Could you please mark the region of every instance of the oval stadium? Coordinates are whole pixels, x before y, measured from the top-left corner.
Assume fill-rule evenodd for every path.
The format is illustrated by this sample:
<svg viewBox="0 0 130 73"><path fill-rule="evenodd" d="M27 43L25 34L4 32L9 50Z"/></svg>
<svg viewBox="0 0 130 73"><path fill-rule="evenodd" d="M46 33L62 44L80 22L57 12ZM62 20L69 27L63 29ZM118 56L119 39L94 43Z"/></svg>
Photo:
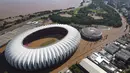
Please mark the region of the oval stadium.
<svg viewBox="0 0 130 73"><path fill-rule="evenodd" d="M98 40L102 38L102 33L99 29L92 27L89 27L81 29L81 34L84 39L91 40L95 40L93 41Z"/></svg>
<svg viewBox="0 0 130 73"><path fill-rule="evenodd" d="M80 42L81 37L79 31L76 29L68 25L54 24L50 25L48 25L35 28L27 31L17 36L8 43L6 48L5 51L5 55L6 59L10 65L18 69L25 70L36 70L51 67L60 63L63 61L63 62L73 54L76 50Z"/></svg>

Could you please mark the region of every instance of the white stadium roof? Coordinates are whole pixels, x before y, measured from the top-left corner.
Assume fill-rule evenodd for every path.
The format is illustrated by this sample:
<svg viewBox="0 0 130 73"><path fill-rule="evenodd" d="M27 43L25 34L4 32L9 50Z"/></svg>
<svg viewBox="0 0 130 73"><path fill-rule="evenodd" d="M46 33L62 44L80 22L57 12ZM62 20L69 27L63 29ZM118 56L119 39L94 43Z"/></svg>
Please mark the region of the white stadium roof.
<svg viewBox="0 0 130 73"><path fill-rule="evenodd" d="M10 64L14 67L19 69L30 70L34 70L50 67L53 65L55 65L59 63L67 58L72 55L72 53L77 49L75 48L79 45L81 37L79 31L74 28L70 26L66 25L62 25L54 24L52 25L50 25L38 27L31 30L29 30L19 35L10 41L7 46L5 51L5 55L6 59L9 63ZM33 49L26 47L23 45L23 41L26 37L35 32L39 32L37 31L41 30L45 31L43 29L55 28L56 27L65 28L63 29L67 30L67 35L65 36L59 41L53 44L47 46L39 47L35 49ZM59 32L61 32L60 29Z"/></svg>

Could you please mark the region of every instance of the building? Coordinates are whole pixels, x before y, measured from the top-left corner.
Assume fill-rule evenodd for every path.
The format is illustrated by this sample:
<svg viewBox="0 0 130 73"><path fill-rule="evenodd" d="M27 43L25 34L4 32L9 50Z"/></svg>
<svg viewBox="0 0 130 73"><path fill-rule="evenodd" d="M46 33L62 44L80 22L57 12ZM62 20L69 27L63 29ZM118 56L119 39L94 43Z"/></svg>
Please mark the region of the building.
<svg viewBox="0 0 130 73"><path fill-rule="evenodd" d="M105 46L105 50L112 55L116 53L116 52L120 50L120 47L117 46L111 43L112 44L107 44L109 45Z"/></svg>
<svg viewBox="0 0 130 73"><path fill-rule="evenodd" d="M17 36L8 43L6 48L5 51L5 57L9 64L18 69L25 70L34 70L46 68L51 67L60 63L63 62L74 53L80 42L81 37L79 32L78 31L78 30L70 26L66 25L65 25L51 24L53 25L48 25L35 28L27 31ZM35 48L31 48L27 46L26 45L31 42L41 38L48 37L50 37L48 36L56 38L60 41L57 41L51 44L48 44L48 45ZM56 35L60 35L60 37L58 36Z"/></svg>
<svg viewBox="0 0 130 73"><path fill-rule="evenodd" d="M99 66L107 72L110 73L119 73L118 68L112 64L110 62L109 64L104 61L100 63Z"/></svg>
<svg viewBox="0 0 130 73"><path fill-rule="evenodd" d="M130 45L129 43L126 47L127 50L130 51Z"/></svg>
<svg viewBox="0 0 130 73"><path fill-rule="evenodd" d="M110 63L108 59L100 54L101 53L95 52L88 57L88 58L94 62L94 63L99 64L104 61L108 63Z"/></svg>
<svg viewBox="0 0 130 73"><path fill-rule="evenodd" d="M126 50L122 49L121 50L117 52L115 56L117 57L115 58L119 58L118 59L123 61L126 62L129 60L130 60L130 52Z"/></svg>
<svg viewBox="0 0 130 73"><path fill-rule="evenodd" d="M84 59L79 63L81 67L82 67L90 73L108 73L101 68L91 61L88 59L86 58Z"/></svg>
<svg viewBox="0 0 130 73"><path fill-rule="evenodd" d="M124 40L119 38L119 39L116 40L117 42L123 45L124 45L128 42Z"/></svg>
<svg viewBox="0 0 130 73"><path fill-rule="evenodd" d="M99 52L100 54L105 57L110 61L112 59L112 55L103 49L100 51Z"/></svg>
<svg viewBox="0 0 130 73"><path fill-rule="evenodd" d="M95 52L88 57L91 61L98 65L98 66L104 70L108 73L115 73L119 72L118 68L114 65L111 63L112 55L111 55L104 50L99 51L101 52Z"/></svg>
<svg viewBox="0 0 130 73"><path fill-rule="evenodd" d="M93 27L87 27L89 28L85 28L81 29L81 34L84 39L91 40L98 40L102 38L102 32L100 30Z"/></svg>
<svg viewBox="0 0 130 73"><path fill-rule="evenodd" d="M130 63L130 52L126 50L122 49L115 54L115 58L112 60L113 64L117 66L118 68L123 69L128 68L128 67Z"/></svg>

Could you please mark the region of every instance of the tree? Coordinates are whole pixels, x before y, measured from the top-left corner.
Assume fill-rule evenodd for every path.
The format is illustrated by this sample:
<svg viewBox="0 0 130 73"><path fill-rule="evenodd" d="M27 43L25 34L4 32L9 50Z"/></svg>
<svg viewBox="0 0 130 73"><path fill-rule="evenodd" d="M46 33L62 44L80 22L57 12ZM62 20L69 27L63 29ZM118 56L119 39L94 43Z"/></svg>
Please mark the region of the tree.
<svg viewBox="0 0 130 73"><path fill-rule="evenodd" d="M78 66L76 63L75 65L73 65L69 68L72 72L73 73L84 73Z"/></svg>
<svg viewBox="0 0 130 73"><path fill-rule="evenodd" d="M23 18L24 16L23 15L19 15L19 17Z"/></svg>
<svg viewBox="0 0 130 73"><path fill-rule="evenodd" d="M4 30L7 24L7 22L5 20L2 27Z"/></svg>
<svg viewBox="0 0 130 73"><path fill-rule="evenodd" d="M60 15L54 14L49 16L50 18L53 22L57 22L63 24L70 24L71 22L71 18L69 17L61 17Z"/></svg>
<svg viewBox="0 0 130 73"><path fill-rule="evenodd" d="M5 19L0 19L0 21L3 21Z"/></svg>

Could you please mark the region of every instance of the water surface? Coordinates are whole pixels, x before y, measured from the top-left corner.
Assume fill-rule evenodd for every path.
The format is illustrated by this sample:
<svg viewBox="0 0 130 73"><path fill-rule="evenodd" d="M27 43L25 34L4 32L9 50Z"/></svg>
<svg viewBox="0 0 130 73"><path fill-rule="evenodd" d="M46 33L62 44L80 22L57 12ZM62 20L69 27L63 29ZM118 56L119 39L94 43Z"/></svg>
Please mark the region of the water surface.
<svg viewBox="0 0 130 73"><path fill-rule="evenodd" d="M4 17L14 16L22 14L27 14L36 12L40 11L51 10L58 9L62 9L70 7L76 7L80 5L80 2L83 0L0 0L0 18L6 18Z"/></svg>

